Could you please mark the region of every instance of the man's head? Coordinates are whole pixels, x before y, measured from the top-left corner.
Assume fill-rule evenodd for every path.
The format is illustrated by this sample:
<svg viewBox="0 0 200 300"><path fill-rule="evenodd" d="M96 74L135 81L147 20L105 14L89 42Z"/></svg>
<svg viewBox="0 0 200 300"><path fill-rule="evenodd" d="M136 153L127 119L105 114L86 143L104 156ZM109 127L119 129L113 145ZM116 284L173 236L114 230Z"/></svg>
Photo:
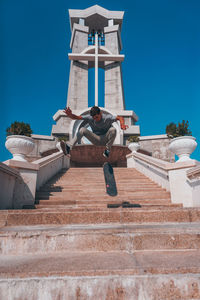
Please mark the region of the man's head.
<svg viewBox="0 0 200 300"><path fill-rule="evenodd" d="M98 106L93 106L90 111L90 114L94 120L98 122L99 121L101 120L102 116L100 109Z"/></svg>

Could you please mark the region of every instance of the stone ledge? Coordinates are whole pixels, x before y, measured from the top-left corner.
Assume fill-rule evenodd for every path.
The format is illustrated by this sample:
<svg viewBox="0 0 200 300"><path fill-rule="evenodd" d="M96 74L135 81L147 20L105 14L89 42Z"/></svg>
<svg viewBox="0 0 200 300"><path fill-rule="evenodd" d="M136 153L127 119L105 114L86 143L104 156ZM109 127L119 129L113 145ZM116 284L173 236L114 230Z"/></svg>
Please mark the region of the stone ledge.
<svg viewBox="0 0 200 300"><path fill-rule="evenodd" d="M169 139L167 135L165 134L160 134L162 135L158 135L144 136L140 136L140 140L142 141L149 140L164 139Z"/></svg>
<svg viewBox="0 0 200 300"><path fill-rule="evenodd" d="M121 23L123 19L124 13L124 11L114 11L108 10L98 5L94 5L92 6L82 10L74 9L69 9L70 23L73 24L73 20L71 20L75 18L77 19L81 18L86 19L91 16L95 14L96 14L100 15L108 20L111 19L117 20L120 24ZM119 22L120 20L121 22Z"/></svg>
<svg viewBox="0 0 200 300"><path fill-rule="evenodd" d="M122 110L118 111L118 113L119 116L128 117L132 117L137 123L138 119L138 116L136 115L134 111L130 110ZM68 118L64 111L60 109L55 113L53 117L54 121L57 121L60 117L64 117ZM86 108L88 109L80 110L73 110L73 113L77 115L85 115L89 114L91 107ZM105 112L110 113L114 115L116 115L116 111L102 107L100 107L101 110L105 110ZM158 137L156 136L150 136L149 140L152 137ZM164 136L163 134L162 136Z"/></svg>
<svg viewBox="0 0 200 300"><path fill-rule="evenodd" d="M125 130L124 131L124 136L128 135L129 136L131 134L135 135L139 135L140 133L140 126L138 125L131 125L130 127Z"/></svg>
<svg viewBox="0 0 200 300"><path fill-rule="evenodd" d="M153 165L166 171L174 170L178 169L189 168L196 166L197 162L194 160L184 162L180 162L172 163L166 162L162 160L152 157L143 154L137 153L132 153L125 156L128 158L133 157L140 160L144 161L149 164L152 165Z"/></svg>
<svg viewBox="0 0 200 300"><path fill-rule="evenodd" d="M13 159L6 161L5 164L10 167L18 169L23 169L32 170L36 171L39 170L39 165L35 163L35 164L27 162L23 162L15 160L11 160Z"/></svg>
<svg viewBox="0 0 200 300"><path fill-rule="evenodd" d="M55 137L51 136L43 135L33 134L30 136L34 139L41 140L51 140L51 141L55 140Z"/></svg>
<svg viewBox="0 0 200 300"><path fill-rule="evenodd" d="M0 169L2 172L7 174L18 178L19 176L20 178L20 173L16 170L12 168L8 167L10 166L5 163L7 162L1 163L0 161Z"/></svg>
<svg viewBox="0 0 200 300"><path fill-rule="evenodd" d="M61 254L56 253L48 256L44 255L28 255L24 257L23 255L15 256L4 256L0 259L1 273L1 279L6 278L28 278L38 276L38 277L61 276L84 276L123 275L172 274L184 274L188 273L195 274L199 274L200 270L200 252L197 250L179 250L169 251L142 251L132 253L120 252L111 252L107 253L101 252L97 252Z"/></svg>
<svg viewBox="0 0 200 300"><path fill-rule="evenodd" d="M48 163L53 161L65 155L61 152L57 152L55 153L54 153L50 155L43 158L37 160L32 163L32 164L37 165L40 167L43 166L47 165Z"/></svg>
<svg viewBox="0 0 200 300"><path fill-rule="evenodd" d="M187 177L191 179L200 177L200 167L199 163L196 167L192 168L187 171Z"/></svg>

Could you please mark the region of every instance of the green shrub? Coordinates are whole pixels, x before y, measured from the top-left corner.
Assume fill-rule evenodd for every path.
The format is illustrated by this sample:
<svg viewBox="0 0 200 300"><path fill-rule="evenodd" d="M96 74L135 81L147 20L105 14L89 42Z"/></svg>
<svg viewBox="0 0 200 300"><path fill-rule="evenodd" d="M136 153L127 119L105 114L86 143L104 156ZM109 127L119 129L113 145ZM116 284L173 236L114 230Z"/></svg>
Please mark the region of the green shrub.
<svg viewBox="0 0 200 300"><path fill-rule="evenodd" d="M62 141L62 140L66 142L67 141L69 140L67 136L59 136L58 139L58 141Z"/></svg>
<svg viewBox="0 0 200 300"><path fill-rule="evenodd" d="M189 130L188 126L189 128L189 123L190 122L183 120L181 124L180 121L177 126L176 124L172 122L166 126L166 132L169 138L173 138L181 136L185 136L186 135L191 136L192 134L193 133Z"/></svg>
<svg viewBox="0 0 200 300"><path fill-rule="evenodd" d="M128 140L130 143L134 142L138 143L139 141L140 140L138 136L130 136L129 135Z"/></svg>
<svg viewBox="0 0 200 300"><path fill-rule="evenodd" d="M15 122L10 125L11 126L6 129L6 134L7 136L12 135L21 135L28 136L30 137L33 132L29 124L22 122L15 121Z"/></svg>

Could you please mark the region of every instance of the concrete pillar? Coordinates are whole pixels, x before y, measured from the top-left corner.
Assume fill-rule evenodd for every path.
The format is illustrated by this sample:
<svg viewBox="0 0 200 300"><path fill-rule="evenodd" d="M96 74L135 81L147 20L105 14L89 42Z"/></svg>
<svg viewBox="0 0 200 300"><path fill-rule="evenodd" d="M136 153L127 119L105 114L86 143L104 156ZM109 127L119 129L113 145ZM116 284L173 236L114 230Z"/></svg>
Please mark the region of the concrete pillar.
<svg viewBox="0 0 200 300"><path fill-rule="evenodd" d="M98 35L96 32L95 37L95 106L98 106Z"/></svg>
<svg viewBox="0 0 200 300"><path fill-rule="evenodd" d="M106 63L105 70L105 108L109 110L117 110L115 111L123 110L125 109L124 100L124 93L122 81L121 67L121 63L119 62L115 62L113 63Z"/></svg>
<svg viewBox="0 0 200 300"><path fill-rule="evenodd" d="M71 61L68 91L67 102L67 106L70 106L72 110L80 110L88 108L88 62L84 61ZM72 53L81 53L84 49L88 47L88 37L89 27L74 23L72 34L70 46L72 50Z"/></svg>
<svg viewBox="0 0 200 300"><path fill-rule="evenodd" d="M114 62L112 63L109 62L105 63L105 108L108 109L119 110L123 110L125 109L124 100L124 93L122 75L121 66L121 62ZM121 39L121 35L119 27L119 25L116 25L107 27L104 28L105 40L105 47L110 50L113 54L120 54L120 53L122 46Z"/></svg>

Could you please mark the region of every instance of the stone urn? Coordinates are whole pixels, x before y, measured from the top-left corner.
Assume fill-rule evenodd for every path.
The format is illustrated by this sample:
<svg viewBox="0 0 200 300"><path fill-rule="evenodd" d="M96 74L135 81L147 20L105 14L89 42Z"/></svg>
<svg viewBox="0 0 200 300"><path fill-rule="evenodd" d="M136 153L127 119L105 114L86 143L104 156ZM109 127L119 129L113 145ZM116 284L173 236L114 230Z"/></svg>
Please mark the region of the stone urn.
<svg viewBox="0 0 200 300"><path fill-rule="evenodd" d="M139 143L135 142L130 142L132 143L129 143L128 147L132 152L133 153L137 152L140 148L140 147Z"/></svg>
<svg viewBox="0 0 200 300"><path fill-rule="evenodd" d="M169 147L170 152L171 151L179 157L179 159L175 162L180 162L192 160L190 157L191 153L196 149L197 145L196 138L195 138L191 136L181 136L171 140Z"/></svg>
<svg viewBox="0 0 200 300"><path fill-rule="evenodd" d="M21 135L11 135L7 137L5 145L8 150L8 151L12 153L13 157L12 159L15 160L20 161L27 162L26 158L25 157L32 151L33 151L35 145L34 140L30 137L25 136Z"/></svg>

